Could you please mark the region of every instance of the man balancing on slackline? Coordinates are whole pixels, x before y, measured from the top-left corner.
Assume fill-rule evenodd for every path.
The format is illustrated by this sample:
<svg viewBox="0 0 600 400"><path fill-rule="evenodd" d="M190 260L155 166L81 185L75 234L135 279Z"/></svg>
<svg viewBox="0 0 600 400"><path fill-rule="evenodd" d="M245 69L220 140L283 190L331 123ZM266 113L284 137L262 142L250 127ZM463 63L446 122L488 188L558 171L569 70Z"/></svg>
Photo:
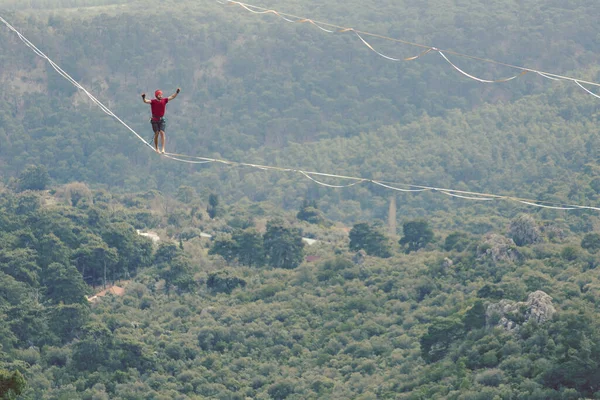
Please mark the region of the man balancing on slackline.
<svg viewBox="0 0 600 400"><path fill-rule="evenodd" d="M180 92L180 88L177 88L176 92L165 99L162 95L162 90L155 90L155 99L147 100L144 92L141 96L145 104L151 104L151 112L152 116L150 121L154 132L154 143L156 152L160 153L158 145L158 139L160 134L162 153L165 153L165 136L166 122L164 118L167 103L171 100L175 99Z"/></svg>

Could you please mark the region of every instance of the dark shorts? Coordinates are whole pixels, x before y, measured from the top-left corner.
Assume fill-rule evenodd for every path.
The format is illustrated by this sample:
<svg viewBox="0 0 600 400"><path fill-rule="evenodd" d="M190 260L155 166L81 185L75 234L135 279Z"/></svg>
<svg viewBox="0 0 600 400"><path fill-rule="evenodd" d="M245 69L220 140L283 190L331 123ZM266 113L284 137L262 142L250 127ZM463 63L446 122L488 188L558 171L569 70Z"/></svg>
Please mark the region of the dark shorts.
<svg viewBox="0 0 600 400"><path fill-rule="evenodd" d="M166 126L166 122L164 118L162 118L158 121L151 120L152 127L154 132L163 131L165 131Z"/></svg>

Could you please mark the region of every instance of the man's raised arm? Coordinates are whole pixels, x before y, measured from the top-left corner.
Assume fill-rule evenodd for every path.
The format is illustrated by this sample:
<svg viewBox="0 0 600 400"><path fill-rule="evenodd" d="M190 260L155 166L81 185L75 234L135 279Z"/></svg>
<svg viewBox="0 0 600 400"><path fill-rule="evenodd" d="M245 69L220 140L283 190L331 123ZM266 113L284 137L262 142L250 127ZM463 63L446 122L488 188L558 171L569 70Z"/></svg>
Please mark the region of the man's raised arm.
<svg viewBox="0 0 600 400"><path fill-rule="evenodd" d="M177 97L177 96L180 92L180 88L177 88L176 92L172 95L168 97L169 102L170 101Z"/></svg>

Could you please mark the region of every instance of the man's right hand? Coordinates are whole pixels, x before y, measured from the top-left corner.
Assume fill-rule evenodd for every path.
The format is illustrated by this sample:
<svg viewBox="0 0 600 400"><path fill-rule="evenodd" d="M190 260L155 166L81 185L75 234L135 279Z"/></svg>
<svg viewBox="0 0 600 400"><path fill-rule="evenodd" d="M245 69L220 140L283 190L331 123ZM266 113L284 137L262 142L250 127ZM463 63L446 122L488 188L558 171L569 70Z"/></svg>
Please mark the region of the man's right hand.
<svg viewBox="0 0 600 400"><path fill-rule="evenodd" d="M141 96L143 98L145 98L146 94L144 93L142 93Z"/></svg>

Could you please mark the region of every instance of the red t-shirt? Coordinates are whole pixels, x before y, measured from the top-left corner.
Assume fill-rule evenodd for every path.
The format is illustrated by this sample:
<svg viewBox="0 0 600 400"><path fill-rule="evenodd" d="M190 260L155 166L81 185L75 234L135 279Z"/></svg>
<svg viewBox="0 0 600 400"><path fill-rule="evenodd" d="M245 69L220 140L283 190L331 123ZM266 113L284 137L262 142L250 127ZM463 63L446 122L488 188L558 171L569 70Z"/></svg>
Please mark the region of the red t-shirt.
<svg viewBox="0 0 600 400"><path fill-rule="evenodd" d="M159 100L157 99L153 99L151 100L151 104L152 120L158 120L164 116L166 108L166 105L169 101L167 97L164 97Z"/></svg>

